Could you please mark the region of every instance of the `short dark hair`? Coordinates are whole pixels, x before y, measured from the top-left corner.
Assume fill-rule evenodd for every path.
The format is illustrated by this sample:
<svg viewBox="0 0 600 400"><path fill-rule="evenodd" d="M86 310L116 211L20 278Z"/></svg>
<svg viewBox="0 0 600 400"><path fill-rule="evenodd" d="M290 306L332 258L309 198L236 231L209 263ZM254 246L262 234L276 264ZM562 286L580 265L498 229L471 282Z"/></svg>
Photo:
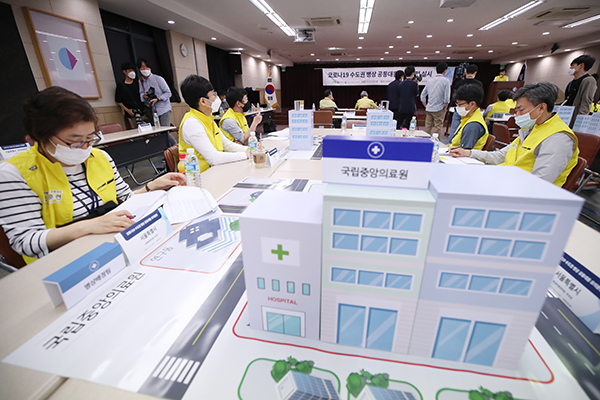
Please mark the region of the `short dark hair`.
<svg viewBox="0 0 600 400"><path fill-rule="evenodd" d="M498 93L498 99L501 101L505 101L512 97L512 94L510 90L503 90Z"/></svg>
<svg viewBox="0 0 600 400"><path fill-rule="evenodd" d="M332 94L332 91L330 89L326 89L324 92L324 97L327 97Z"/></svg>
<svg viewBox="0 0 600 400"><path fill-rule="evenodd" d="M405 76L410 76L415 73L415 67L413 66L410 66L406 67L404 72Z"/></svg>
<svg viewBox="0 0 600 400"><path fill-rule="evenodd" d="M228 89L226 96L226 100L228 105L232 108L235 106L238 101L242 103L243 101L243 97L248 94L247 93L244 89L236 87L232 87Z"/></svg>
<svg viewBox="0 0 600 400"><path fill-rule="evenodd" d="M27 100L24 105L25 116L24 121L25 131L37 142L45 142L60 131L74 126L79 123L92 122L97 127L98 119L94 110L90 104L79 95L61 87L55 86L43 90L37 93Z"/></svg>
<svg viewBox="0 0 600 400"><path fill-rule="evenodd" d="M474 101L478 107L480 106L483 101L484 95L483 88L476 84L466 84L461 86L455 91L454 96L454 101L460 100L465 101L469 103Z"/></svg>
<svg viewBox="0 0 600 400"><path fill-rule="evenodd" d="M206 78L196 75L190 75L181 83L181 92L183 97L185 101L190 107L194 109L198 109L200 99L204 97L204 98L208 98L208 93L214 89L213 85Z"/></svg>
<svg viewBox="0 0 600 400"><path fill-rule="evenodd" d="M596 61L594 57L587 55L581 55L572 61L571 64L584 64L584 70L586 71L590 70L595 62Z"/></svg>
<svg viewBox="0 0 600 400"><path fill-rule="evenodd" d="M136 69L135 65L131 62L128 61L121 64L121 70L130 70L130 69L134 70Z"/></svg>
<svg viewBox="0 0 600 400"><path fill-rule="evenodd" d="M397 70L395 73L395 79L398 80L402 78L404 75L405 77L405 72L401 70Z"/></svg>
<svg viewBox="0 0 600 400"><path fill-rule="evenodd" d="M594 73L590 75L596 80L597 82L599 78L599 74L598 73Z"/></svg>
<svg viewBox="0 0 600 400"><path fill-rule="evenodd" d="M506 69L504 68L500 68L499 72L506 72Z"/></svg>
<svg viewBox="0 0 600 400"><path fill-rule="evenodd" d="M137 62L137 66L139 70L140 69L142 65L143 62L148 68L152 69L152 67L148 61L147 59L143 58L139 58Z"/></svg>
<svg viewBox="0 0 600 400"><path fill-rule="evenodd" d="M473 64L469 64L466 69L466 73L471 74L478 72L478 68L477 65Z"/></svg>
<svg viewBox="0 0 600 400"><path fill-rule="evenodd" d="M438 74L440 74L447 70L448 66L448 64L447 63L442 61L443 62L438 62L438 64L436 66L436 70Z"/></svg>
<svg viewBox="0 0 600 400"><path fill-rule="evenodd" d="M559 90L557 86L550 82L539 82L537 83L527 84L519 89L515 94L513 98L516 101L522 97L526 99L536 106L542 103L546 103L548 111L552 112L558 96Z"/></svg>

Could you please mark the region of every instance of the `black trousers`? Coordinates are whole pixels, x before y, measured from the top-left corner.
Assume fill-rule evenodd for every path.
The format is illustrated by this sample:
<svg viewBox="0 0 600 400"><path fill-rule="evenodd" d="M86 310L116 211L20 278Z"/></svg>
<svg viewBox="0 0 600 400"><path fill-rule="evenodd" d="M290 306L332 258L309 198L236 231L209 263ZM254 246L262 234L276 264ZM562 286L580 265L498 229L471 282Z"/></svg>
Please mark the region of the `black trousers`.
<svg viewBox="0 0 600 400"><path fill-rule="evenodd" d="M415 113L403 113L399 112L397 116L395 112L394 115L397 122L397 129L406 128L408 129L410 125L411 120L414 114Z"/></svg>

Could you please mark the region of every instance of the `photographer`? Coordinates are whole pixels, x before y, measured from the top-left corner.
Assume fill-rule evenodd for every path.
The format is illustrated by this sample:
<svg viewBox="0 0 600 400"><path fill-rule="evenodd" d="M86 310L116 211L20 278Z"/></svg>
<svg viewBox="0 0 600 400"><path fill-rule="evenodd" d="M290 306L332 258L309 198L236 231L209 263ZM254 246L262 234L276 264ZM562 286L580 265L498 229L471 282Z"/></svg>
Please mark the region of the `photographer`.
<svg viewBox="0 0 600 400"><path fill-rule="evenodd" d="M151 110L152 114L156 112L159 118L161 126L170 126L170 122L172 110L170 102L171 92L165 80L161 77L151 73L151 67L147 60L143 59L139 59L137 65L140 71L141 75L139 82L139 92L141 101Z"/></svg>
<svg viewBox="0 0 600 400"><path fill-rule="evenodd" d="M399 102L400 110L398 114L397 125L401 128L409 128L411 120L416 111L416 100L419 94L418 80L419 82L421 80L420 75L416 76L417 80L415 80L415 66L408 66L405 70L405 80L400 83L400 95Z"/></svg>
<svg viewBox="0 0 600 400"><path fill-rule="evenodd" d="M140 100L138 85L136 81L136 73L135 66L130 62L126 62L120 65L125 76L125 81L117 83L115 94L115 102L120 106L124 113L125 121L135 120L135 125L131 126L132 129L137 125L149 121L147 117L143 115L143 106Z"/></svg>

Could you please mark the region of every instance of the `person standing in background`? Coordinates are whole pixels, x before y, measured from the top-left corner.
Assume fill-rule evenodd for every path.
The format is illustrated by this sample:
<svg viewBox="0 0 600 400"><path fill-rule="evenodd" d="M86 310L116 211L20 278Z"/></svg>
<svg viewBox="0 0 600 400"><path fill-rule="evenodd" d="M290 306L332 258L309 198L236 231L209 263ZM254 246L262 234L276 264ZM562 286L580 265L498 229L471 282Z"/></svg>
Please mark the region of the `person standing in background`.
<svg viewBox="0 0 600 400"><path fill-rule="evenodd" d="M448 66L446 62L439 62L436 67L437 76L428 81L424 89L421 94L420 98L426 110L425 130L428 134L432 134L432 129L435 129L438 133L442 133L443 123L447 108L450 101L451 88L451 84L449 79L445 77Z"/></svg>
<svg viewBox="0 0 600 400"><path fill-rule="evenodd" d="M172 94L165 80L161 77L151 73L151 66L146 59L140 58L137 63L138 68L142 76L139 81L139 93L141 100L148 107L152 109L152 113L157 112L161 126L170 126L170 122L172 110L170 99Z"/></svg>
<svg viewBox="0 0 600 400"><path fill-rule="evenodd" d="M481 81L475 79L478 71L477 65L473 64L469 64L466 68L465 78L461 80L456 81L453 88L455 92L462 86L466 84L475 84L479 86L483 89L483 85ZM457 115L459 114L455 112L453 114L451 127L450 132L450 139L452 139L461 122L461 116Z"/></svg>
<svg viewBox="0 0 600 400"><path fill-rule="evenodd" d="M397 117L395 113L398 128L407 128L408 130L412 118L416 111L416 100L419 94L418 83L413 80L415 73L415 66L407 66L404 72L405 79L400 84L400 102L399 108L400 110Z"/></svg>
<svg viewBox="0 0 600 400"><path fill-rule="evenodd" d="M596 81L588 72L592 67L596 59L588 55L582 55L573 60L568 71L569 75L573 75L573 80L568 84L565 90L566 101L562 105L575 107L573 115L588 115L593 101L593 97L597 88ZM577 117L573 117L571 121L570 127L572 127Z"/></svg>
<svg viewBox="0 0 600 400"><path fill-rule="evenodd" d="M133 127L144 122L148 122L148 118L143 115L143 106L140 100L139 93L139 86L136 81L136 72L134 64L130 62L126 62L120 65L126 80L117 83L115 94L115 101L123 111L126 122L131 118L135 118L135 123Z"/></svg>
<svg viewBox="0 0 600 400"><path fill-rule="evenodd" d="M405 74L403 70L399 70L395 72L395 79L388 85L387 90L387 98L389 102L389 110L394 113L394 118L397 122L397 129L401 128L399 112L400 112L400 85L403 80Z"/></svg>
<svg viewBox="0 0 600 400"><path fill-rule="evenodd" d="M362 108L369 108L376 109L378 108L376 104L372 99L368 98L368 94L367 92L363 90L360 95L362 97L356 102L355 109L358 110Z"/></svg>
<svg viewBox="0 0 600 400"><path fill-rule="evenodd" d="M499 75L494 78L494 82L503 82L508 81L508 78L506 73L506 69L502 68L501 68L499 72Z"/></svg>

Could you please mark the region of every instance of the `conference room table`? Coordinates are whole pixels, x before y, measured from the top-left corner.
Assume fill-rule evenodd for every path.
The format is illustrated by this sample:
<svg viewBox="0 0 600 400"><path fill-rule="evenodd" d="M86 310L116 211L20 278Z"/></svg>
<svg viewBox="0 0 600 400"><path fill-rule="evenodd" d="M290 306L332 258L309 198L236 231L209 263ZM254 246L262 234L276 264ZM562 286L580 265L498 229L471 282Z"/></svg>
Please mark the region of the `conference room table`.
<svg viewBox="0 0 600 400"><path fill-rule="evenodd" d="M64 304L55 308L41 282L44 278L85 254L103 242L113 242L113 234L89 235L76 240L50 253L46 256L0 280L0 319L2 323L0 330L0 360L4 358L24 344L46 327L67 312ZM73 399L109 399L113 400L128 399L155 399L156 397L132 392L78 379L68 378L0 362L0 399L50 399L54 400ZM247 160L215 166L202 173L203 186L217 199L227 192L231 187L246 177L266 177L286 179L297 178L321 180L321 161L302 159L283 159L273 167L258 169L249 164ZM569 253L577 256L579 261L585 265L593 265L600 258L599 233L576 221L567 246ZM288 140L272 140L264 139L263 144L268 150L276 147L282 152L288 145ZM321 136L332 134L342 134L338 129L314 129L314 135ZM364 131L359 132L347 130L346 135L364 135ZM418 137L429 137L424 131L417 131Z"/></svg>

